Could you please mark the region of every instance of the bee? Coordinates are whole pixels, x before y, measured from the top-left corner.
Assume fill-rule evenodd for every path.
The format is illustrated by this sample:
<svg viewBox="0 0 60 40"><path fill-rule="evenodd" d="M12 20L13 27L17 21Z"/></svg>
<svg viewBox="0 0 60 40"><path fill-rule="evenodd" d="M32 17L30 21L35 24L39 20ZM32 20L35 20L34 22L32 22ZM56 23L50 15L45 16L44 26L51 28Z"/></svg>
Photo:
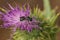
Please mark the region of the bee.
<svg viewBox="0 0 60 40"><path fill-rule="evenodd" d="M28 16L29 17L24 17L23 15L21 18L20 16L20 21L27 20L32 21L32 18Z"/></svg>

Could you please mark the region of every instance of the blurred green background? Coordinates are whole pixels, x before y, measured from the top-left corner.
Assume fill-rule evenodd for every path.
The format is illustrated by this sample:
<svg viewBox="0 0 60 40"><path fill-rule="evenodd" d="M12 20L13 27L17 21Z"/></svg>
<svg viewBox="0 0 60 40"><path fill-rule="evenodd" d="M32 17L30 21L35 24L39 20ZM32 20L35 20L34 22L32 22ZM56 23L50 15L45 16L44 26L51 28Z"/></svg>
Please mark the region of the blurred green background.
<svg viewBox="0 0 60 40"><path fill-rule="evenodd" d="M7 4L7 2L14 6L15 6L15 5L14 1L19 5L21 6L25 4L25 3L29 3L31 7L31 8L36 7L37 3L39 7L42 11L43 9L43 0L4 0L0 0L0 7L6 7L8 10L9 8ZM9 29L1 29L0 27L0 40L9 40L7 39L11 38L11 33L13 32ZM57 12L56 13L60 12L60 0L50 0L51 6L52 10L53 9L57 6L58 6ZM60 15L56 21L56 23L59 27L60 26ZM57 40L60 40L60 32L58 33L57 34ZM0 23L1 25L1 20Z"/></svg>

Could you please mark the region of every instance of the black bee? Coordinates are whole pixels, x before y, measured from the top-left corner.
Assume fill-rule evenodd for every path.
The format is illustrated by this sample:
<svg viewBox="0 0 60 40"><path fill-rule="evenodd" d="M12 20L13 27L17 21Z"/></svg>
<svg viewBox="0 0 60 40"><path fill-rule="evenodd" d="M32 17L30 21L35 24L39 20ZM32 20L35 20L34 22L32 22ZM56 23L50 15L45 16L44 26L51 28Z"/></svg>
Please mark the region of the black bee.
<svg viewBox="0 0 60 40"><path fill-rule="evenodd" d="M20 17L20 21L27 20L32 21L32 18L28 17L30 16L26 17L22 16L24 17Z"/></svg>

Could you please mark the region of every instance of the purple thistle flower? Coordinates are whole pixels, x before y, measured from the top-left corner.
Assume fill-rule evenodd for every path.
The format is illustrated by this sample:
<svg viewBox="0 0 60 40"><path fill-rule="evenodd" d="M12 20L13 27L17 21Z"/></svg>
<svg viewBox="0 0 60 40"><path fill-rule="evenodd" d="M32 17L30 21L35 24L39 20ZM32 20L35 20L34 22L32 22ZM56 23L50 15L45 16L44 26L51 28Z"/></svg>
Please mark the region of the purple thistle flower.
<svg viewBox="0 0 60 40"><path fill-rule="evenodd" d="M9 10L5 13L7 14L0 12L1 15L2 13L3 19L2 17L3 22L4 22L2 26L5 28L7 28L13 25L14 25L14 30L15 32L16 28L20 28L22 30L27 30L29 32L33 29L37 29L38 28L38 24L35 23L39 23L33 18L28 17L30 16L30 12L29 5L26 9L25 11L23 7L23 9L18 8L20 7L13 8L9 3L9 7L12 9L10 10Z"/></svg>

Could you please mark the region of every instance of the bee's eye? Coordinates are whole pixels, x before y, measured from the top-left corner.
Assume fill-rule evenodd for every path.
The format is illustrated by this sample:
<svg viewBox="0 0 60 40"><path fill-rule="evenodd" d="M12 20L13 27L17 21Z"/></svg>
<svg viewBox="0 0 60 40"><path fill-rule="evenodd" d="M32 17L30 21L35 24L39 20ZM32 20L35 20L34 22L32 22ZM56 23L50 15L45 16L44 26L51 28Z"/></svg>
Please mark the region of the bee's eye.
<svg viewBox="0 0 60 40"><path fill-rule="evenodd" d="M20 17L20 21L21 21L25 20L25 17Z"/></svg>
<svg viewBox="0 0 60 40"><path fill-rule="evenodd" d="M32 21L32 18L28 17L26 18L31 21Z"/></svg>

